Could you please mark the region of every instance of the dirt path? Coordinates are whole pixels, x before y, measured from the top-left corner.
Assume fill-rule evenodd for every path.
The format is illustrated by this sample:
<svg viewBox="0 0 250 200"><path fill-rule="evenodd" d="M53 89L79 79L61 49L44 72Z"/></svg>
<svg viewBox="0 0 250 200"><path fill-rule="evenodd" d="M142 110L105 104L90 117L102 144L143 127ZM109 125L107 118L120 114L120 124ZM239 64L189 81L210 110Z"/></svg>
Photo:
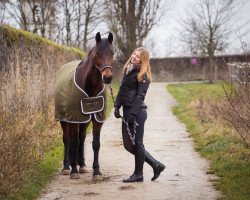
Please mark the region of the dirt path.
<svg viewBox="0 0 250 200"><path fill-rule="evenodd" d="M99 199L124 199L128 200L137 199L153 199L157 200L188 199L192 200L201 199L217 199L219 193L213 188L211 180L217 178L206 174L208 167L208 163L195 152L193 148L193 143L186 130L184 125L179 122L171 112L171 108L175 103L174 99L167 93L166 87L166 83L151 83L146 100L148 107L148 119L146 123L144 143L147 150L157 159L158 159L166 165L166 169L155 182L149 181L153 175L152 168L145 162L144 169L144 183L138 183L126 184L122 183L122 179L128 177L133 172L134 162L133 156L126 152L122 145L121 130L121 121L111 116L104 125L102 130L101 137L100 162L101 171L105 180L96 183L91 181L91 173L85 174L81 174L81 178L77 180L70 180L68 176L57 175L53 182L49 185L40 198L41 200L56 199ZM93 153L91 146L91 135L88 135L86 143L86 159L89 170L92 167Z"/></svg>

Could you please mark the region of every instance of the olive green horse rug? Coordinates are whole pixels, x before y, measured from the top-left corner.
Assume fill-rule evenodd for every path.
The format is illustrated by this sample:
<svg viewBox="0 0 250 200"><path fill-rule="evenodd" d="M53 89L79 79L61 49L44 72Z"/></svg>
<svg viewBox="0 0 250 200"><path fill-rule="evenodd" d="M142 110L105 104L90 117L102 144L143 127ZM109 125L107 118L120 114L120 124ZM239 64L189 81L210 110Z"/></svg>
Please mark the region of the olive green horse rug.
<svg viewBox="0 0 250 200"><path fill-rule="evenodd" d="M102 123L105 121L106 105L106 95L105 84L101 91L100 91L96 97L89 97L87 93L78 86L75 80L75 74L77 66L80 64L81 60L75 60L64 65L59 69L56 75L55 86L54 90L55 112L55 119L59 121L64 121L72 123L86 123L90 121L93 116L97 122Z"/></svg>

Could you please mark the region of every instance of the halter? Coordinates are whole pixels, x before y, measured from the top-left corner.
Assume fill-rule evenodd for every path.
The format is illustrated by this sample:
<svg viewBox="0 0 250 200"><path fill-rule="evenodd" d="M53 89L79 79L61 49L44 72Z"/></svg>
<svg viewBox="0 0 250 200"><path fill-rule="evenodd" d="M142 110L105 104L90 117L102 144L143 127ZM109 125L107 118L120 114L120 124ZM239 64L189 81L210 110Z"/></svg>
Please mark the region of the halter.
<svg viewBox="0 0 250 200"><path fill-rule="evenodd" d="M100 72L101 74L106 68L110 68L111 72L112 70L112 66L108 64L104 64L102 67L102 69L99 69L101 68L96 65L94 65Z"/></svg>

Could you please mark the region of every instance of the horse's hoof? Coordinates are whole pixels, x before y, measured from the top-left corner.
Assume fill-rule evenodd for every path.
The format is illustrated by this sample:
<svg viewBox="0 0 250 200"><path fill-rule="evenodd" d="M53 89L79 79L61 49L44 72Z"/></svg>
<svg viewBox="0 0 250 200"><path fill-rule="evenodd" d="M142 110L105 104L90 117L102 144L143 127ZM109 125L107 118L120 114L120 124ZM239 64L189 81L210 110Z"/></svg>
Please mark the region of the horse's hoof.
<svg viewBox="0 0 250 200"><path fill-rule="evenodd" d="M88 173L89 171L85 165L84 167L80 167L79 170L80 173Z"/></svg>
<svg viewBox="0 0 250 200"><path fill-rule="evenodd" d="M92 181L102 181L103 179L102 175L93 175L92 177Z"/></svg>
<svg viewBox="0 0 250 200"><path fill-rule="evenodd" d="M59 173L62 175L70 175L70 169L61 169L63 170Z"/></svg>
<svg viewBox="0 0 250 200"><path fill-rule="evenodd" d="M70 174L70 179L79 179L80 177L79 173L74 173Z"/></svg>

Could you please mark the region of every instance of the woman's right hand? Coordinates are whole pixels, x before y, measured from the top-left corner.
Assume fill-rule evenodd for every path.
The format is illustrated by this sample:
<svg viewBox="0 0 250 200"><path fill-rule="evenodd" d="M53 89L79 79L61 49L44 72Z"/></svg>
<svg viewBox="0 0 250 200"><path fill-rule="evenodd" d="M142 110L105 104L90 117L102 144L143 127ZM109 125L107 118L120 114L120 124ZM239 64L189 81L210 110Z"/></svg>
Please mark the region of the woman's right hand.
<svg viewBox="0 0 250 200"><path fill-rule="evenodd" d="M119 108L115 107L114 114L115 117L117 118L121 118L121 117L120 113Z"/></svg>

